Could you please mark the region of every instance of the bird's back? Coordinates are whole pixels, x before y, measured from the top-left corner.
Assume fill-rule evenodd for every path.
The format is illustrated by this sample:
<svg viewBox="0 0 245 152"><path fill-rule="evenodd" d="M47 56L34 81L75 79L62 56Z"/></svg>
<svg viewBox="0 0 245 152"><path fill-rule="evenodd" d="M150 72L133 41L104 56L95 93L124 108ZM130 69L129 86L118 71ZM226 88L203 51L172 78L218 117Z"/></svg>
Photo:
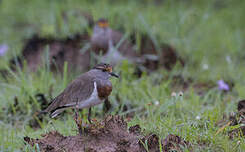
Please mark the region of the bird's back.
<svg viewBox="0 0 245 152"><path fill-rule="evenodd" d="M91 73L87 72L83 74L70 83L65 90L52 100L50 105L48 107L44 112L51 112L57 109L62 108L71 107L75 106L76 102L86 100L91 94L93 90L93 81L94 77L89 74Z"/></svg>

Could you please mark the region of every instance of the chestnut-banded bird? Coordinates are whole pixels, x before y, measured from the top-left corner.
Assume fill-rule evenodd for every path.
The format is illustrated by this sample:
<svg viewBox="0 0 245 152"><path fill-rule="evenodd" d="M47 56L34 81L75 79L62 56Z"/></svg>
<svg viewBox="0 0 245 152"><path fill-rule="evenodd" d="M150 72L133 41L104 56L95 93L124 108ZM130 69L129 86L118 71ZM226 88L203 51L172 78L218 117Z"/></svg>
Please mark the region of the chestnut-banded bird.
<svg viewBox="0 0 245 152"><path fill-rule="evenodd" d="M65 109L70 108L81 109L85 108L89 108L89 112L88 119L91 123L90 119L91 107L92 107L103 102L110 94L112 90L112 85L109 79L112 76L119 78L117 77L119 76L112 72L112 66L108 64L104 63L99 63L101 64L98 64L93 68L89 71L81 75L69 84L65 90L55 98L54 98L49 106L42 112L45 113L50 113L50 117L53 118L62 113Z"/></svg>
<svg viewBox="0 0 245 152"><path fill-rule="evenodd" d="M126 39L124 39L123 35L121 32L111 29L107 20L105 19L99 19L96 23L93 29L93 33L90 40L92 49L97 54L101 53L98 51L102 51L102 57L100 58L102 61L106 61L109 62L114 65L117 63L119 63L123 60L128 60L131 62L135 63L139 62L140 59L138 54L137 53L133 48L133 46L131 42Z"/></svg>

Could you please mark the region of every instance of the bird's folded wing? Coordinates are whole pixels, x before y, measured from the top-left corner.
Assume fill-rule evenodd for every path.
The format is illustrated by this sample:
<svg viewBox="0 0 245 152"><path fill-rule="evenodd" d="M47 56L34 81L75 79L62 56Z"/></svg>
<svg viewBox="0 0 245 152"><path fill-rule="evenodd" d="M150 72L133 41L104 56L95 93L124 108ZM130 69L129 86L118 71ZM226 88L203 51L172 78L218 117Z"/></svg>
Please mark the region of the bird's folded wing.
<svg viewBox="0 0 245 152"><path fill-rule="evenodd" d="M69 84L67 88L59 95L55 98L54 98L52 102L45 111L48 112L54 111L54 110L67 107L72 107L76 105L77 103L85 100L88 98L89 98L93 91L93 78L87 75L87 73L84 74L80 76Z"/></svg>

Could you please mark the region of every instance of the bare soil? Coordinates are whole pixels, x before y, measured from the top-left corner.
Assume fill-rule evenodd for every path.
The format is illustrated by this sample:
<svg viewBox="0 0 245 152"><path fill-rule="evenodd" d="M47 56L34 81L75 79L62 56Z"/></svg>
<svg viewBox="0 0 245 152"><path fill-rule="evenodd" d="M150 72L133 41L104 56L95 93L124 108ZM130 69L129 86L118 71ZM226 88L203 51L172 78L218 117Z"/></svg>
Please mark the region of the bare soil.
<svg viewBox="0 0 245 152"><path fill-rule="evenodd" d="M36 71L39 66L43 65L44 55L45 50L49 49L49 58L51 70L56 71L62 72L65 60L68 62L68 69L73 70L80 71L78 72L89 70L90 66L93 61L91 54L92 52L100 56L100 52L92 51L91 48L86 51L80 51L84 46L90 42L90 36L86 33L81 34L77 34L66 38L59 39L50 37L46 38L41 37L36 35L25 41L23 49L20 55L15 58L11 59L9 63L11 69L15 71L17 66L23 67L24 61L26 59L28 69L31 71ZM144 56L145 60L142 66L146 69L150 71L155 70L159 68L164 68L170 71L178 61L184 67L184 60L178 55L176 50L172 46L167 44L163 44L157 49L152 40L147 35L142 36L140 50L137 55L140 57ZM5 78L8 71L4 70L0 70L0 72ZM132 49L134 44L136 43L132 40L128 42ZM138 70L138 75L141 75L142 70ZM134 57L134 55L131 56Z"/></svg>
<svg viewBox="0 0 245 152"><path fill-rule="evenodd" d="M245 100L242 100L238 102L237 108L238 112L234 115L232 117L231 115L229 119L231 123L230 126L240 125L244 125L236 129L229 131L229 133L228 133L231 139L235 137L236 136L245 136L245 125L244 127L245 123Z"/></svg>
<svg viewBox="0 0 245 152"><path fill-rule="evenodd" d="M165 140L161 140L157 135L151 134L146 136L142 135L141 127L138 125L133 126L127 129L127 123L122 117L118 116L107 116L104 121L98 122L84 126L84 130L82 134L80 134L73 136L64 136L57 131L53 131L43 135L41 139L33 139L29 137L24 137L24 141L29 144L33 146L36 144L38 144L41 151L60 152L58 151L81 152L145 152L146 150L144 144L147 144L148 150L151 152L159 152L159 142L161 142L164 152L171 150L177 150L181 151L181 147L184 146L184 147L189 144L181 138L177 136L173 135L169 135Z"/></svg>
<svg viewBox="0 0 245 152"><path fill-rule="evenodd" d="M88 35L86 34L82 34L84 35L76 35L72 37L64 39L43 38L36 36L33 37L29 40L27 42L22 52L22 56L27 62L28 66L31 71L35 71L42 63L42 57L44 53L43 53L48 46L49 48L49 56L51 68L53 70L57 70L61 71L63 70L64 62L67 61L68 63L69 69L74 69L82 71L82 70L86 70L89 68L90 62L90 53L88 52L81 53L80 51L83 44L88 40Z"/></svg>
<svg viewBox="0 0 245 152"><path fill-rule="evenodd" d="M222 120L220 120L217 124L217 126L221 128L220 130L224 130L224 129L229 126L233 126L237 129L235 129L228 131L228 135L232 140L235 137L241 136L245 136L245 104L245 100L242 100L238 102L237 108L237 112L234 112L228 115L224 115Z"/></svg>
<svg viewBox="0 0 245 152"><path fill-rule="evenodd" d="M174 151L182 151L181 147L189 147L190 151L191 150L190 143L184 140L180 137L176 135L171 134L169 135L165 138L165 139L163 143L163 150L164 152L167 151L165 152Z"/></svg>
<svg viewBox="0 0 245 152"><path fill-rule="evenodd" d="M159 68L164 68L168 70L171 70L175 65L175 64L179 62L183 67L185 64L185 62L182 57L180 57L175 48L172 46L166 43L164 44L159 44L159 46L156 46L151 38L147 35L143 34L141 37L140 42L141 45L139 46L140 54L142 55L155 56L158 58L156 59L152 59L148 58L144 64L145 67L150 70L155 70ZM136 44L136 36L135 34L130 36L130 38L133 44Z"/></svg>

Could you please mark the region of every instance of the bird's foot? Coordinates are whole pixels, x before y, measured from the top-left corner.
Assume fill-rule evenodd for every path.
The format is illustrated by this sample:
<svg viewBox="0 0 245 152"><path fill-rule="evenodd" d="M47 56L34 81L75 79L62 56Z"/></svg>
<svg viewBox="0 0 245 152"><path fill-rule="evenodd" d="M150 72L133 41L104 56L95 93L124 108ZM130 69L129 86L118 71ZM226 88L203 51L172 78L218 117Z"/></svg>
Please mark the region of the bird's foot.
<svg viewBox="0 0 245 152"><path fill-rule="evenodd" d="M91 119L91 112L92 108L89 108L88 114L88 118L87 118L89 123L92 124Z"/></svg>
<svg viewBox="0 0 245 152"><path fill-rule="evenodd" d="M82 120L80 116L78 119L78 124L77 124L79 133L81 136L83 132L82 121Z"/></svg>
<svg viewBox="0 0 245 152"><path fill-rule="evenodd" d="M74 119L77 126L78 131L81 136L83 132L82 121L81 117L75 117Z"/></svg>

